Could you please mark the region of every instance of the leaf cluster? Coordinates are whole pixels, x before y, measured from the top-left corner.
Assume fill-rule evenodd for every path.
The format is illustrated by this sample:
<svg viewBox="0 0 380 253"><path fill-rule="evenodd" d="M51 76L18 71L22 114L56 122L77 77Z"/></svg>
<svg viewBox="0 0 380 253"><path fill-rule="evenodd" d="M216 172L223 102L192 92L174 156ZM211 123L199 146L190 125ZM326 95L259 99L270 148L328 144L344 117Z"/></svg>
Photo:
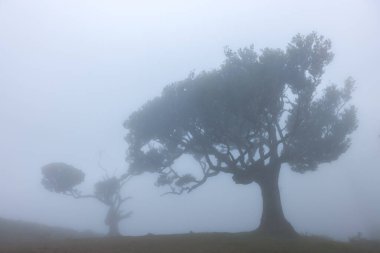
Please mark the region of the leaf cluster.
<svg viewBox="0 0 380 253"><path fill-rule="evenodd" d="M226 58L220 68L195 75L167 86L159 97L149 101L129 117L124 125L128 132L126 139L129 144L128 157L131 173L155 172L159 173L157 185L170 185L173 192L189 191L202 184L210 177L222 172L233 174L236 183L248 183L259 180L265 173L279 167L284 163L289 163L294 171L302 172L315 169L321 163L333 161L346 151L350 144L350 135L357 127L356 108L349 104L354 84L353 79L348 78L343 88L330 84L323 90L319 89L325 68L333 58L330 41L315 33L307 35L295 35L285 50L266 48L259 53L255 51L253 46L235 51L227 48L225 52ZM183 155L191 155L199 164L204 177L199 178L191 174L180 174L173 167L174 162Z"/></svg>

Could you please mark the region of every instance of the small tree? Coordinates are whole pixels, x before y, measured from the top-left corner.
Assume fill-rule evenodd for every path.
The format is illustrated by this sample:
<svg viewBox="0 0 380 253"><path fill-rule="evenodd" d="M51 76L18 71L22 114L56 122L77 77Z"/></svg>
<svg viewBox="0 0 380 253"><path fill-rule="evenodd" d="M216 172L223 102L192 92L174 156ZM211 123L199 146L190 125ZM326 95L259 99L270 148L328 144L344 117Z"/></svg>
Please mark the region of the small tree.
<svg viewBox="0 0 380 253"><path fill-rule="evenodd" d="M355 107L349 105L354 81L348 78L343 88L339 88L335 85L327 85L325 89L320 88L325 66L332 61L331 42L314 33L306 36L296 35L289 44L286 50L265 48L259 55L255 52L253 47L241 49L237 52L227 49L225 62L219 69L202 73L197 76L191 75L186 79L168 86L163 91L161 96L150 101L129 117L124 126L129 131L126 139L129 144L128 158L130 162L130 173L137 174L148 172L158 173L157 185L169 185L172 193L190 192L205 183L207 179L223 172L231 174L234 181L239 184L248 184L255 182L260 186L263 200L263 209L259 231L265 234L287 236L297 234L283 214L278 183L281 168L287 163L293 171L301 173L315 170L320 163L327 163L335 160L350 147L350 136L357 124ZM173 165L176 160L185 155L191 155L199 164L200 177L196 169L186 173L176 170Z"/></svg>
<svg viewBox="0 0 380 253"><path fill-rule="evenodd" d="M44 187L49 191L62 194L73 197L77 199L88 198L93 198L99 201L108 207L108 210L105 222L109 229L108 236L116 236L120 235L119 228L119 223L124 219L130 217L131 212L124 213L121 209L123 203L131 197L122 197L121 193L122 187L129 178L129 175L124 175L118 178L116 177L109 177L107 176L102 180L95 184L94 194L82 194L77 187L81 183L84 181L85 175L82 171L70 165L63 163L51 163L41 167L43 177L41 182Z"/></svg>

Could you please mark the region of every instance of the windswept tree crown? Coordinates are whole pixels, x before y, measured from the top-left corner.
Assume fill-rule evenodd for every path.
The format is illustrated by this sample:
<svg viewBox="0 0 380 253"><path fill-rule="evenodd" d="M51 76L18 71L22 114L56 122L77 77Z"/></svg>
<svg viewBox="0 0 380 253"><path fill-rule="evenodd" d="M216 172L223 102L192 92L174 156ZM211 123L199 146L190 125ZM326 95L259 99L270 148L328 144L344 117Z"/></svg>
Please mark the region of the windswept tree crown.
<svg viewBox="0 0 380 253"><path fill-rule="evenodd" d="M82 171L70 165L63 163L51 163L42 167L41 170L43 177L41 183L47 190L58 193L63 193L74 192L76 186L83 182L85 175Z"/></svg>
<svg viewBox="0 0 380 253"><path fill-rule="evenodd" d="M190 76L186 79L169 85L163 90L162 95L148 102L129 117L124 126L129 130L126 140L129 144L128 155L131 173L156 172L160 174L157 185L170 185L173 192L190 191L205 182L208 177L215 176L220 172L231 173L235 182L245 184L258 181L265 171L285 163L289 164L294 171L303 172L316 169L318 164L334 161L350 146L350 136L357 124L355 107L349 104L354 83L352 79L347 79L344 86L340 88L332 84L319 88L324 70L333 58L330 41L315 33L304 36L299 34L294 37L285 50L266 48L259 53L255 52L253 46L235 52L229 49L225 50L226 60L218 69ZM180 156L190 155L199 163L203 176L198 178L192 174L181 174L173 169L172 165Z"/></svg>

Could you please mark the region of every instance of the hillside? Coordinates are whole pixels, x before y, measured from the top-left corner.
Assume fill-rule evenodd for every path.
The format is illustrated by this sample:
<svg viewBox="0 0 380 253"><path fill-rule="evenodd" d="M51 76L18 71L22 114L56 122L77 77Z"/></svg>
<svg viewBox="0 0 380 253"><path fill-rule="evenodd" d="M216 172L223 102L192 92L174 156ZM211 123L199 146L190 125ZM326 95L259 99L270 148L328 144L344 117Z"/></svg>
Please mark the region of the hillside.
<svg viewBox="0 0 380 253"><path fill-rule="evenodd" d="M75 238L96 237L97 235L91 232L79 232L75 230L63 228L48 226L35 223L27 222L23 221L11 220L0 218L0 245L27 243L40 243L48 241L56 241Z"/></svg>
<svg viewBox="0 0 380 253"><path fill-rule="evenodd" d="M292 240L284 240L267 238L261 237L252 233L240 233L236 234L220 233L207 233L205 234L160 235L151 235L135 237L102 238L82 239L72 239L64 241L28 245L0 247L0 252L15 253L28 253L32 252L39 253L77 253L81 252L102 253L120 253L124 252L135 253L180 253L198 253L202 252L213 253L231 253L235 252L240 253L250 253L259 252L261 253L284 252L294 253L301 252L316 253L314 252L333 253L380 252L380 244L368 241L360 241L353 243L347 243L339 242L313 237L302 237Z"/></svg>

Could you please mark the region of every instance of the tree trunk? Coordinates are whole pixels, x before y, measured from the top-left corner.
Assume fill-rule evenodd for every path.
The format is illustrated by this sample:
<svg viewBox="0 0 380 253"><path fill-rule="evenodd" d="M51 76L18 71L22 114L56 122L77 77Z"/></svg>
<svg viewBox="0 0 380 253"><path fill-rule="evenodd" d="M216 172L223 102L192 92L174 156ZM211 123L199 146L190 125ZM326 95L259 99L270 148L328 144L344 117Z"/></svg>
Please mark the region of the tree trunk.
<svg viewBox="0 0 380 253"><path fill-rule="evenodd" d="M286 219L283 212L281 201L280 193L278 185L280 167L266 172L258 183L261 189L262 196L263 202L263 208L261 220L260 225L258 229L259 232L265 235L284 237L295 237L297 234L292 226Z"/></svg>
<svg viewBox="0 0 380 253"><path fill-rule="evenodd" d="M109 209L105 222L108 227L109 225L109 231L108 236L120 236L119 227L119 223L120 219L117 211L112 205Z"/></svg>
<svg viewBox="0 0 380 253"><path fill-rule="evenodd" d="M109 224L109 231L108 236L120 236L119 225L118 221L114 221L110 223Z"/></svg>

